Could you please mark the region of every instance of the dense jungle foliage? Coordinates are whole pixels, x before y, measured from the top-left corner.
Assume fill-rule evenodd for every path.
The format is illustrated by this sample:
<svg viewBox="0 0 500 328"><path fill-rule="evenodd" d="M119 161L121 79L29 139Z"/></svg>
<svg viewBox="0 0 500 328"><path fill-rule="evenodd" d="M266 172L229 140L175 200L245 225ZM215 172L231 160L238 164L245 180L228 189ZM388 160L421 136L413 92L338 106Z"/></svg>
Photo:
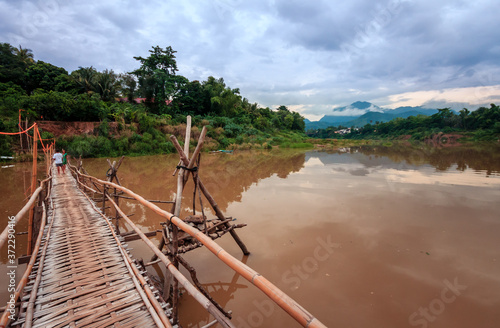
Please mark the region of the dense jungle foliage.
<svg viewBox="0 0 500 328"><path fill-rule="evenodd" d="M309 146L305 141L303 116L282 106L276 109L263 108L240 95L240 90L228 87L222 78L209 77L206 81L191 81L178 73L174 50L170 47L163 49L158 46L151 48L148 58L134 57L140 66L132 72L117 74L112 70L97 71L94 67L82 67L70 73L64 69L34 58L32 51L21 47L17 48L7 43L0 43L0 131L17 133L19 109L23 120L33 121L100 121L93 134L76 136L62 136L57 139L57 147L64 147L71 155L94 156L109 156L165 153L175 151L167 137L185 123L187 115L192 115L195 128L199 129L206 124L208 131L207 149L232 148L270 148L275 145L294 147ZM0 140L0 154L5 155L12 154L16 149L19 138L1 135ZM42 138L54 137L49 133L43 132ZM113 124L118 127L111 130Z"/></svg>

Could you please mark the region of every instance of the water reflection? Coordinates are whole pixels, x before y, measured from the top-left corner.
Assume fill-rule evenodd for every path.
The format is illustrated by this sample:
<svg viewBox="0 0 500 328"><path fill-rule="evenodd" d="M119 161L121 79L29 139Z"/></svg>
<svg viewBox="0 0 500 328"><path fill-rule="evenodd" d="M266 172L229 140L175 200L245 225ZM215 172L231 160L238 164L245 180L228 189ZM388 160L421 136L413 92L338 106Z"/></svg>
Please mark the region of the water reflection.
<svg viewBox="0 0 500 328"><path fill-rule="evenodd" d="M199 174L204 184L216 201L221 210L225 211L230 203L240 201L243 193L253 185L258 185L259 181L275 175L284 180L290 173L297 172L303 167L305 160L305 152L289 151L284 151L273 153L265 151L252 151L233 154L203 154ZM117 174L122 185L149 199L156 200L173 200L175 195L177 180L172 174L178 162L178 156L172 155L129 158L125 159ZM158 228L158 222L165 221L143 206L133 201L125 201L120 201L130 211L126 214L135 213L133 221L151 230ZM104 159L83 159L83 165L90 174L104 179L108 166ZM192 203L194 188L194 184L189 182L183 194L183 207L181 213L181 217L192 214ZM206 214L212 212L206 201L203 206ZM167 210L172 210L170 205L160 204L159 206Z"/></svg>
<svg viewBox="0 0 500 328"><path fill-rule="evenodd" d="M207 283L202 283L203 288L224 308L227 308L228 303L235 298L236 291L244 291L250 287L245 279L242 278L240 274L234 273L232 277L226 281L219 280ZM193 308L197 308L199 306L196 300L188 294L184 294L181 303L179 315L182 320L182 326L188 328L201 327L212 321L213 319L209 313L205 311L192 311ZM245 255L241 260L243 263L247 263L247 258ZM239 281L245 282L241 284Z"/></svg>

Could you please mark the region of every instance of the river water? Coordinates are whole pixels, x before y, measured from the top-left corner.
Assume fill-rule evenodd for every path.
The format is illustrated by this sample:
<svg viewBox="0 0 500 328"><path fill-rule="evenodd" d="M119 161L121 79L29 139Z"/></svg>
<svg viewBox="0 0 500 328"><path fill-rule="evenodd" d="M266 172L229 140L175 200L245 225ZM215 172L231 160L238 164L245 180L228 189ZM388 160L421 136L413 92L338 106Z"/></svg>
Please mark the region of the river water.
<svg viewBox="0 0 500 328"><path fill-rule="evenodd" d="M236 230L252 254L245 258L229 234L216 241L227 251L266 277L329 327L500 327L500 153L498 148L418 148L400 146L349 148L332 151L251 151L232 154L202 154L200 177L225 214L249 226ZM205 249L197 249L184 256L197 271L199 280L224 308L233 312L233 321L237 327L299 327L289 316L251 284L231 270ZM171 175L178 162L177 155L125 158L118 175L122 184L149 199L172 200L175 192L176 178ZM2 229L9 215L14 215L20 208L29 184L30 164L21 164L0 169ZM183 327L200 327L213 319L185 292L181 298L180 316ZM124 210L144 231L157 230L162 219L134 202L121 200ZM105 159L83 159L84 167L93 175L103 178L108 167ZM140 241L129 242L134 257L150 260L151 254ZM182 217L192 211L192 187L190 182L184 196ZM25 235L17 236L17 254L22 255L25 249ZM0 275L6 276L7 251L3 248ZM8 297L6 283L2 278L0 294L3 303ZM147 269L163 280L162 268L156 265ZM204 207L210 219L214 217L205 200ZM26 222L21 222L17 231L26 231Z"/></svg>

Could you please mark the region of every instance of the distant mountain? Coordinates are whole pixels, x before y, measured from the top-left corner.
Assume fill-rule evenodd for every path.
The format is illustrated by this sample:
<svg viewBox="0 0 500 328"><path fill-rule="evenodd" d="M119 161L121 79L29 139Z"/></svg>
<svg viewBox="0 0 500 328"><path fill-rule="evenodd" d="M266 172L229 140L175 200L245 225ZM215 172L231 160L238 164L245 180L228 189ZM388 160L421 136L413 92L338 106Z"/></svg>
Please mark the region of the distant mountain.
<svg viewBox="0 0 500 328"><path fill-rule="evenodd" d="M390 109L384 112L396 115L404 113L413 112L419 112L420 114L427 115L432 115L438 112L437 109L434 109L424 108L421 106L414 106L416 107L409 106L405 106L403 107L399 107L395 109Z"/></svg>
<svg viewBox="0 0 500 328"><path fill-rule="evenodd" d="M348 127L354 126L357 127L361 127L367 124L374 124L378 121L379 122L387 122L399 116L397 116L392 114L376 112L367 112L359 117L346 123Z"/></svg>
<svg viewBox="0 0 500 328"><path fill-rule="evenodd" d="M424 108L420 106L414 107L411 106L399 107L395 109L388 109L380 107L369 102L361 101L357 101L348 106L338 107L333 109L334 115L325 115L318 121L305 120L306 130L313 129L324 129L330 126L338 126L340 125L348 127L354 126L359 127L369 124L375 124L375 122L387 122L398 117L406 118L410 116L425 115L431 115L437 112L437 109Z"/></svg>
<svg viewBox="0 0 500 328"><path fill-rule="evenodd" d="M338 116L330 115L326 115L322 117L318 122L328 123L339 122L346 122L351 120L354 118L356 118L356 116Z"/></svg>

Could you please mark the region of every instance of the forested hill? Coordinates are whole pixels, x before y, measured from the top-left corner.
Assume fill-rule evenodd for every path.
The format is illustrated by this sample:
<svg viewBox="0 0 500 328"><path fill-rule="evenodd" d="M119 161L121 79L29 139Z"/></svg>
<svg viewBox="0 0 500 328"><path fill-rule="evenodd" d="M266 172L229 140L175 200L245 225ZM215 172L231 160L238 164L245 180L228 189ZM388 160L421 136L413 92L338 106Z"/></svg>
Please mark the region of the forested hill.
<svg viewBox="0 0 500 328"><path fill-rule="evenodd" d="M152 47L147 58L134 57L137 61L137 68L130 72L117 74L110 68L99 72L93 67L82 67L70 73L63 68L35 59L31 50L21 47L17 48L7 43L0 43L0 131L17 132L19 108L23 119L31 122L43 120L58 121L97 121L101 123L93 134L73 137L62 137L57 140L58 145L65 147L74 155L93 156L108 156L126 154L162 153L172 151L165 132L167 126L174 126L185 122L186 115L193 115L194 126L208 125L208 144L211 148L242 147L267 147L286 142L300 143L304 138L304 117L282 105L276 109L264 108L242 96L239 89L227 86L223 78L208 77L205 81L190 80L179 74L174 50L170 47ZM2 155L9 154L16 148L16 138L0 136L0 151ZM116 133L112 134L109 125L112 121L117 126ZM46 131L44 137L52 137Z"/></svg>
<svg viewBox="0 0 500 328"><path fill-rule="evenodd" d="M367 123L360 128L347 129L348 126L329 127L325 129L310 130L307 132L308 136L318 138L372 139L384 139L397 138L402 136L409 137L415 140L423 140L431 138L435 134L443 133L447 134L452 133L471 138L480 141L495 141L500 140L500 107L492 103L489 107L481 107L471 112L465 108L456 113L448 108L439 109L437 113L429 116L423 115L412 115L406 118L399 117L386 122L376 122L373 124Z"/></svg>
<svg viewBox="0 0 500 328"><path fill-rule="evenodd" d="M332 114L325 115L318 121L312 121L306 120L306 131L311 130L324 129L330 127L344 126L349 127L361 127L366 124L387 122L399 117L406 118L410 116L425 115L430 115L434 114L439 110L420 106L413 107L409 106L400 107L393 109L380 107L367 101L357 101L347 106L337 107L332 110Z"/></svg>

